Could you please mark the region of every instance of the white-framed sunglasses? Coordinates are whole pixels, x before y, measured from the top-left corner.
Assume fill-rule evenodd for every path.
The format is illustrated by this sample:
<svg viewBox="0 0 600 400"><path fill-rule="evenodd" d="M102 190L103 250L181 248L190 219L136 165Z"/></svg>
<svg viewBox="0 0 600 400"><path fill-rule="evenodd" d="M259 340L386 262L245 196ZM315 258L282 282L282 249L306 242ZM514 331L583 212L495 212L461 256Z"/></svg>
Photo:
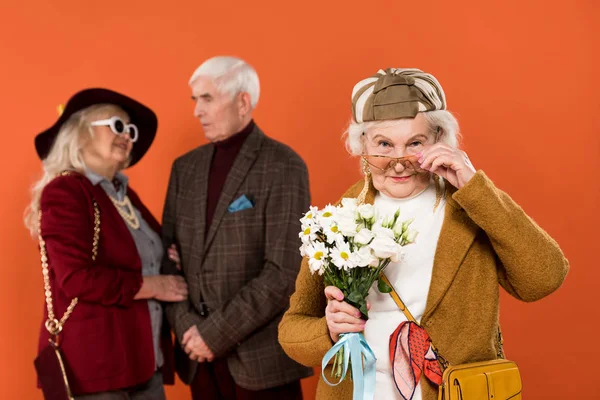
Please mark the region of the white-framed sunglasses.
<svg viewBox="0 0 600 400"><path fill-rule="evenodd" d="M92 126L109 126L113 133L120 136L127 133L131 141L135 143L138 139L138 129L136 125L132 124L125 124L121 118L117 116L110 117L112 118L102 120L94 121L89 124Z"/></svg>

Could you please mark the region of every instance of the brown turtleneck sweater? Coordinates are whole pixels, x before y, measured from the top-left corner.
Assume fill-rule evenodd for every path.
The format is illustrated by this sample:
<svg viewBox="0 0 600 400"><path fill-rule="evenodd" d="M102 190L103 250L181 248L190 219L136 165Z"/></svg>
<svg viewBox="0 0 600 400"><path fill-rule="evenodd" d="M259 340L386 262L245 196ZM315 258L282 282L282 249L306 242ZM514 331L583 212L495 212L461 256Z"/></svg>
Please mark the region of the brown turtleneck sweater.
<svg viewBox="0 0 600 400"><path fill-rule="evenodd" d="M228 174L242 146L247 138L253 131L255 125L252 120L242 131L222 141L214 143L215 149L212 160L209 175L206 212L205 236L208 233L218 202L220 196Z"/></svg>

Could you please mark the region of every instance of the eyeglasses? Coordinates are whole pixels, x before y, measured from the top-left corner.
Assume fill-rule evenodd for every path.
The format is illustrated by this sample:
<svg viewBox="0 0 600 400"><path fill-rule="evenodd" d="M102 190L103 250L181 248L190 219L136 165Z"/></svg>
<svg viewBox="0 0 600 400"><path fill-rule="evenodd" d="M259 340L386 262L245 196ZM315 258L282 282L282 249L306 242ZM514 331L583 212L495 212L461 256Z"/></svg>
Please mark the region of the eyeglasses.
<svg viewBox="0 0 600 400"><path fill-rule="evenodd" d="M117 116L110 117L112 118L102 120L94 121L89 124L92 126L109 126L113 133L119 136L123 135L126 131L132 142L137 142L139 134L137 126L133 124L125 124L121 118Z"/></svg>
<svg viewBox="0 0 600 400"><path fill-rule="evenodd" d="M418 161L418 157L414 155L411 155L403 157L393 157L378 155L363 155L362 158L372 167L378 170L379 172L384 173L391 169L395 168L398 164L402 165L404 169L418 171L423 171L420 167Z"/></svg>

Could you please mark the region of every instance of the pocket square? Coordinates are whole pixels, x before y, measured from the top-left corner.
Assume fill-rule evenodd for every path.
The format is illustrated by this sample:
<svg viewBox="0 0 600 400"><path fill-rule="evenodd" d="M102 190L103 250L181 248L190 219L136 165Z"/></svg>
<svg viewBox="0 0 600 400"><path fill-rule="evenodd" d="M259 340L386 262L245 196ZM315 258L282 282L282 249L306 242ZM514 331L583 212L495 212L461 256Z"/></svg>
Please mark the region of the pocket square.
<svg viewBox="0 0 600 400"><path fill-rule="evenodd" d="M247 195L242 195L231 203L228 208L228 213L232 213L255 207L254 206L253 203L245 196Z"/></svg>

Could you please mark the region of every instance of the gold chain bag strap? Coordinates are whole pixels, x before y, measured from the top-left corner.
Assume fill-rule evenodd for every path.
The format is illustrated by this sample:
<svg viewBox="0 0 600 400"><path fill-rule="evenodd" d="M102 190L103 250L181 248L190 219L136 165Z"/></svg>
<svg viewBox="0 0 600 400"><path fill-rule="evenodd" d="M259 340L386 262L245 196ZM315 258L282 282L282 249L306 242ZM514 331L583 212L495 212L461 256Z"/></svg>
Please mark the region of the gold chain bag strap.
<svg viewBox="0 0 600 400"><path fill-rule="evenodd" d="M40 210L39 215L38 234L41 258L42 271L44 282L45 296L45 300L47 308L48 318L44 324L50 335L49 344L42 350L34 362L40 385L42 389L45 400L72 400L73 396L71 392L63 358L60 349L60 335L66 322L70 316L78 302L77 298L73 299L64 314L60 320L55 316L52 300L52 293L50 283L48 259L45 242L41 234L41 220L42 214ZM94 226L92 256L92 261L96 260L98 249L100 230L100 212L97 204L94 200L93 204L94 210Z"/></svg>
<svg viewBox="0 0 600 400"><path fill-rule="evenodd" d="M522 384L520 374L516 363L504 359L502 335L498 329L499 350L497 355L499 359L487 361L455 365L449 364L445 358L441 356L436 347L431 343L432 350L434 351L443 370L442 383L439 388L438 400L467 400L471 399L478 400L521 400ZM381 278L391 289L390 295L399 308L405 315L409 321L421 326L412 315L386 276L382 273Z"/></svg>

